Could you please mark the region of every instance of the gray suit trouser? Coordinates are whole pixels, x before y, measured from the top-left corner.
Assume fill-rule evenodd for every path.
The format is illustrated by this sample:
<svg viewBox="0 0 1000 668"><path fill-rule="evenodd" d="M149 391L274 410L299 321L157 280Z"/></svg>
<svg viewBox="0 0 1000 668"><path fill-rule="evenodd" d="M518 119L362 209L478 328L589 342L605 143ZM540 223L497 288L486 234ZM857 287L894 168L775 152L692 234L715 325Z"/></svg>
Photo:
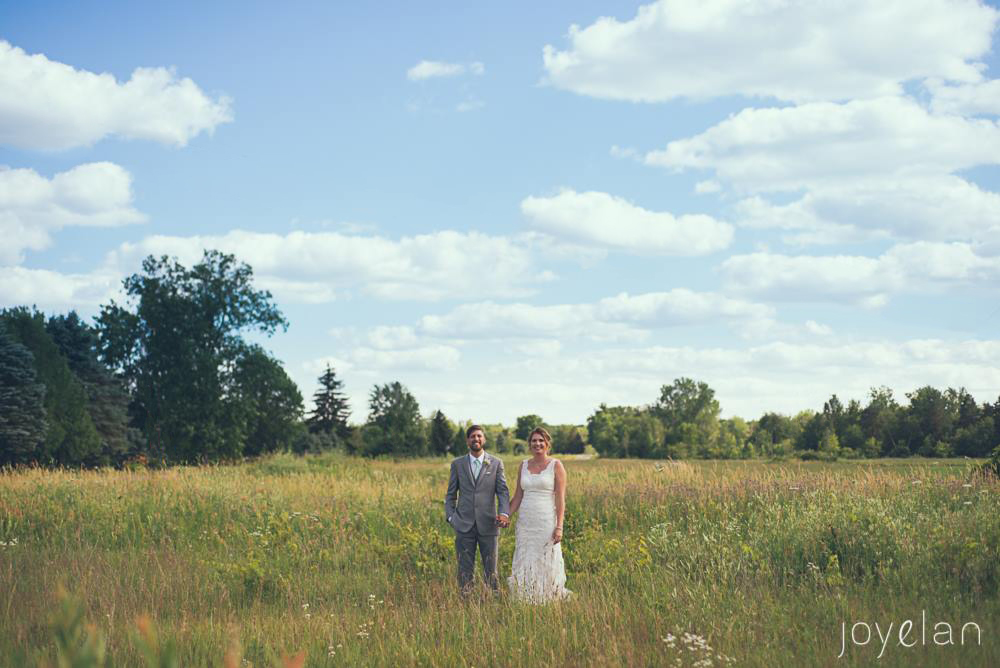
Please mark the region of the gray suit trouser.
<svg viewBox="0 0 1000 668"><path fill-rule="evenodd" d="M455 544L458 563L458 584L462 593L467 595L471 590L476 558L476 551L478 546L483 565L484 580L494 592L499 592L499 586L497 570L498 534L486 535L480 534L474 523L472 529L468 532L456 532Z"/></svg>

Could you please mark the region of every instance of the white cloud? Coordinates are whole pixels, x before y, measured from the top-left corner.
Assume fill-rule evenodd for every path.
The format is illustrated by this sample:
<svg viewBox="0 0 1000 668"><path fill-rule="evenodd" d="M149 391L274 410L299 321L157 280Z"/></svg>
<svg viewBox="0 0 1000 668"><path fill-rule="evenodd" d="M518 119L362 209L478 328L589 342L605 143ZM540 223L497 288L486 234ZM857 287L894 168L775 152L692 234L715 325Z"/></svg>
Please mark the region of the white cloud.
<svg viewBox="0 0 1000 668"><path fill-rule="evenodd" d="M52 232L70 226L108 227L142 222L147 218L132 207L131 175L120 166L106 161L80 165L48 179L31 169L14 169L0 165L0 235L3 239L0 249L0 264L15 264L23 262L23 250L42 250L50 245Z"/></svg>
<svg viewBox="0 0 1000 668"><path fill-rule="evenodd" d="M800 199L786 205L775 205L756 195L737 203L734 220L737 225L761 229L781 229L792 233L783 238L789 243L838 243L891 237L908 240L986 240L1000 236L1000 194L984 190L956 176L881 179L812 189Z"/></svg>
<svg viewBox="0 0 1000 668"><path fill-rule="evenodd" d="M903 82L932 78L974 84L982 79L980 59L989 52L991 36L1000 12L975 0L904 0L820 2L795 2L723 0L664 0L640 7L635 17L627 22L604 16L585 28L570 26L568 49L562 50L547 44L542 55L549 80L557 87L593 97L652 103L679 98L702 99L730 95L772 97L788 101L838 100L900 94Z"/></svg>
<svg viewBox="0 0 1000 668"><path fill-rule="evenodd" d="M457 63L422 60L407 71L407 78L412 81L419 81L432 78L453 77L468 74L479 76L485 74L485 66L480 62L476 61L469 63Z"/></svg>
<svg viewBox="0 0 1000 668"><path fill-rule="evenodd" d="M420 342L413 328L406 326L376 326L368 333L368 339L372 347L379 350L387 350L416 347Z"/></svg>
<svg viewBox="0 0 1000 668"><path fill-rule="evenodd" d="M97 312L97 307L120 294L121 277L115 273L100 271L88 274L65 274L54 271L13 266L15 267L0 267L0 303L7 305L35 305L41 310L56 312L76 309L86 314Z"/></svg>
<svg viewBox="0 0 1000 668"><path fill-rule="evenodd" d="M955 286L995 284L1000 278L1000 258L981 256L971 244L957 243L914 242L895 246L877 258L847 255L825 256L791 256L764 252L734 256L721 263L721 270L728 288L733 291L785 301L806 301L827 300L852 302L867 306L877 307L886 304L889 294L903 292L931 292Z"/></svg>
<svg viewBox="0 0 1000 668"><path fill-rule="evenodd" d="M411 349L395 350L378 350L370 348L357 348L350 352L350 360L355 370L364 369L374 372L395 371L443 371L456 369L461 359L460 351L452 346L442 345L430 345Z"/></svg>
<svg viewBox="0 0 1000 668"><path fill-rule="evenodd" d="M687 215L675 216L671 213L649 211L620 198L601 192L578 192L565 188L559 194L549 197L527 197L521 203L521 210L535 228L541 231L575 243L639 254L695 256L721 250L730 244L733 234L732 226L706 215Z"/></svg>
<svg viewBox="0 0 1000 668"><path fill-rule="evenodd" d="M646 164L677 169L713 169L717 179L742 192L796 191L803 188L862 183L868 179L910 178L947 175L957 170L1000 162L1000 126L993 121L932 114L909 98L891 97L837 104L813 103L789 108L745 109L697 136L670 142L665 149L647 153Z"/></svg>
<svg viewBox="0 0 1000 668"><path fill-rule="evenodd" d="M700 293L685 289L674 289L669 291L631 295L624 293L591 303L573 304L535 305L519 303L501 304L490 302L460 305L445 315L430 315L420 318L418 330L425 335L455 339L558 339L581 338L596 340L614 340L635 341L647 338L650 329L718 323L728 323L741 327L749 323L770 321L774 314L772 307L710 293Z"/></svg>
<svg viewBox="0 0 1000 668"><path fill-rule="evenodd" d="M201 132L212 132L216 126L232 120L231 103L227 97L210 98L189 78L178 78L173 71L163 68L137 68L127 82L121 84L110 74L97 74L52 61L42 54L30 55L4 41L0 41L0 143L22 148L55 150L90 145L109 135L115 135L129 139L147 139L181 147Z"/></svg>
<svg viewBox="0 0 1000 668"><path fill-rule="evenodd" d="M526 378L524 389L506 395L495 382L492 408L485 401L479 410L514 416L532 412L557 422L583 421L602 402L612 405L644 405L656 399L660 386L685 375L708 383L716 392L724 415L738 415L752 420L768 410L792 414L804 409L819 410L833 392L846 401L852 397L863 401L872 387L887 385L905 402L904 393L928 384L937 387L965 387L981 400L994 400L1000 388L1000 340L955 341L923 339L898 341L835 341L793 344L780 341L743 348L705 348L666 346L611 348L552 359L536 358L496 364L490 369L492 378ZM477 397L476 388L462 388L465 396ZM468 411L475 403L456 402L456 407ZM545 391L531 392L536 380Z"/></svg>
<svg viewBox="0 0 1000 668"><path fill-rule="evenodd" d="M341 293L362 292L381 299L406 300L437 300L447 298L518 297L532 294L539 285L555 278L551 271L539 269L530 250L518 240L472 232L443 231L394 239L378 236L352 236L333 232L311 233L296 231L283 235L241 231L236 230L223 235L183 237L151 236L138 243L125 243L109 255L108 262L123 273L135 271L144 256L151 254L177 256L182 263L190 265L200 260L204 249L214 249L233 254L253 268L262 285L273 287L276 296L299 301L324 302Z"/></svg>
<svg viewBox="0 0 1000 668"><path fill-rule="evenodd" d="M1000 80L995 79L976 83L953 85L949 85L937 80L928 82L927 87L932 95L931 108L937 113L947 113L965 116L988 115L1000 115Z"/></svg>
<svg viewBox="0 0 1000 668"><path fill-rule="evenodd" d="M660 387L683 375L707 382L715 390L724 414L753 419L770 410L792 414L804 409L819 410L833 392L843 399L865 399L870 388L886 385L895 390L898 399L905 401L905 393L927 384L937 387L965 387L980 400L994 400L1000 389L1000 340L955 341L923 339L898 341L881 340L839 341L794 344L780 341L742 348L700 348L681 346L616 347L551 357L520 354L498 358L484 368L473 365L457 384L413 376L406 383L423 407L439 407L452 419L498 420L511 425L517 416L535 412L553 423L582 423L602 402L611 405L644 405L656 400Z"/></svg>

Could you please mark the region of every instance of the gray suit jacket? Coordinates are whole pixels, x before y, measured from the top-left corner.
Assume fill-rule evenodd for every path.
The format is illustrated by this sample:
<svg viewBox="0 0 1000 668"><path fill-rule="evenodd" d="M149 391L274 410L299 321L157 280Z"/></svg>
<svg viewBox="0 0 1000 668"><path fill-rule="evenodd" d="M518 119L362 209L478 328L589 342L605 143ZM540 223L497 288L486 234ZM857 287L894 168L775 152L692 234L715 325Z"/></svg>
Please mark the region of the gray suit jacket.
<svg viewBox="0 0 1000 668"><path fill-rule="evenodd" d="M449 483L445 499L445 509L446 519L457 532L465 533L471 531L474 525L480 535L495 535L499 533L496 521L496 514L509 514L509 490L506 482L503 461L485 452L485 460L478 479L473 479L470 460L468 455L457 458L451 463Z"/></svg>

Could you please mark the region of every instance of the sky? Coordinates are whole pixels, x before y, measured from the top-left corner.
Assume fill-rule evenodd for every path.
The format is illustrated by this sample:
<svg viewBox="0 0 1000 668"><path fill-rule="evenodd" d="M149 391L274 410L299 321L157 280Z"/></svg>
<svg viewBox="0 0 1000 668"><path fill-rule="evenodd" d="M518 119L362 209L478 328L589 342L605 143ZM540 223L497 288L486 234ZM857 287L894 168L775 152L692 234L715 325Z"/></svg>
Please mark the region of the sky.
<svg viewBox="0 0 1000 668"><path fill-rule="evenodd" d="M649 405L677 377L708 382L727 417L818 409L831 394L864 402L871 387L888 386L900 400L919 386L965 387L981 402L1000 396L1000 59L997 55L998 5L971 0L810 1L736 0L541 3L397 2L0 2L0 307L33 304L46 312L95 316L148 254L174 256L190 267L211 247L246 261L289 321L288 330L259 341L276 356L309 400L327 363L344 382L355 423L365 420L372 386L399 380L415 395L425 415L439 409L454 420L512 424L519 415L538 414L551 423L584 423L599 405Z"/></svg>

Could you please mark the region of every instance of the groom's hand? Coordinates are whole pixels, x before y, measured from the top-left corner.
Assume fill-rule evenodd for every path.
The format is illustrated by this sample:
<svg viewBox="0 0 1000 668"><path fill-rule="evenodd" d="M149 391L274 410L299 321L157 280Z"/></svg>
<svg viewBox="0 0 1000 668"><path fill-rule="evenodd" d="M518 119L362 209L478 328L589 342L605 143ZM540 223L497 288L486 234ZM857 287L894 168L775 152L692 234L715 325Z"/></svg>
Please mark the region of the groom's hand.
<svg viewBox="0 0 1000 668"><path fill-rule="evenodd" d="M508 516L500 514L496 515L496 522L499 527L504 528L508 527L510 523Z"/></svg>

